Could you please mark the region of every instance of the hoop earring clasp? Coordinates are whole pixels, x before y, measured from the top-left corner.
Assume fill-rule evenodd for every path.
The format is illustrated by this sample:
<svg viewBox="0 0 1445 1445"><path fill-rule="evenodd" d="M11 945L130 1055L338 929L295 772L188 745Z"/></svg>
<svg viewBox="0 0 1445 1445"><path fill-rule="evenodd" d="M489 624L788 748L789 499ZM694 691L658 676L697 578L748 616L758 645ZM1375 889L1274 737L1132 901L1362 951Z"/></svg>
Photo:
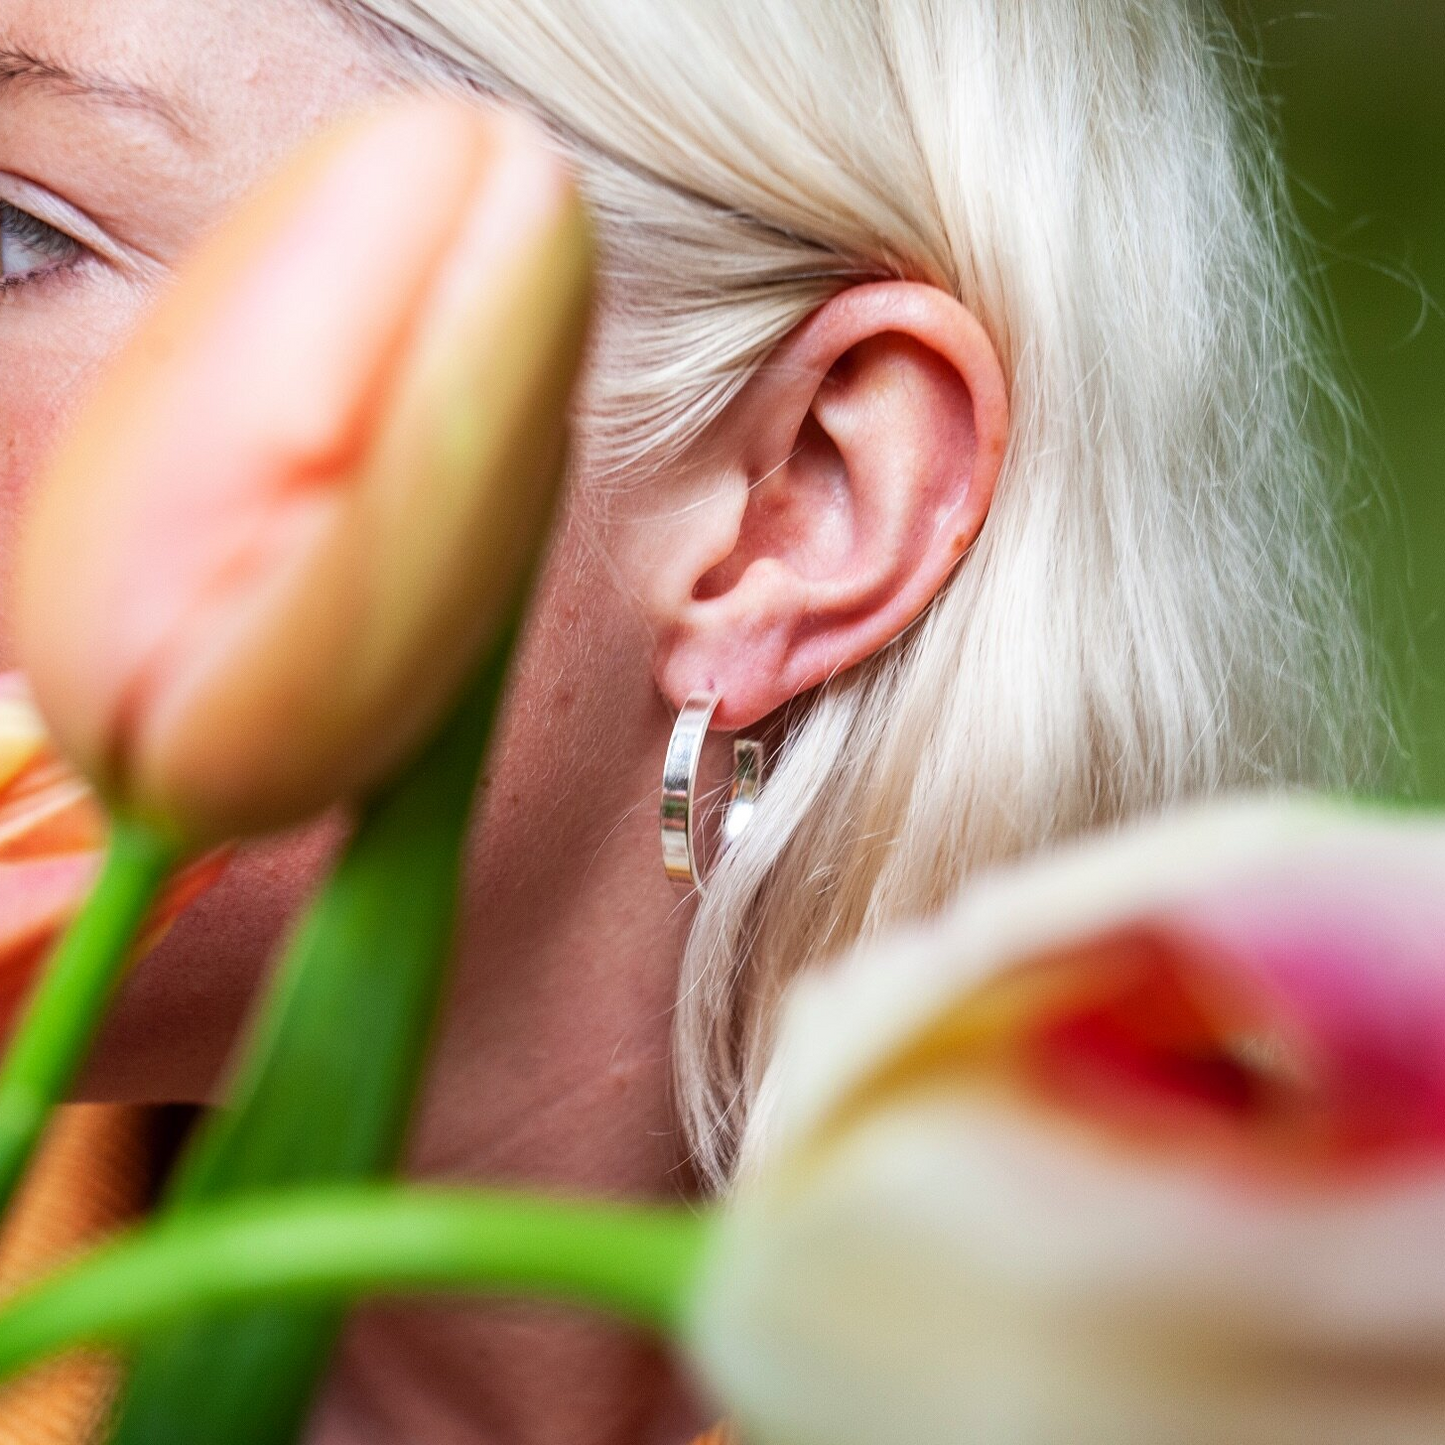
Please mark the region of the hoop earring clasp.
<svg viewBox="0 0 1445 1445"><path fill-rule="evenodd" d="M660 837L665 872L671 880L704 889L697 837L696 781L702 746L720 699L716 694L698 692L689 696L679 713L670 738L665 758L660 813ZM761 742L751 739L737 739L734 743L734 770L722 826L721 848L728 848L751 822L762 777L763 757Z"/></svg>

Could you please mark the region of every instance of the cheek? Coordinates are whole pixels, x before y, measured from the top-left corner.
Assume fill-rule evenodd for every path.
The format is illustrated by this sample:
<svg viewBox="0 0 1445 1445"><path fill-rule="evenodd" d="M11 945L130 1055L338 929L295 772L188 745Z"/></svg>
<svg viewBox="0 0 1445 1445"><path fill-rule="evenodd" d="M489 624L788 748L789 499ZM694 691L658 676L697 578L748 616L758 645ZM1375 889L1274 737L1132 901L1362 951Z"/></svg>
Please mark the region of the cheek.
<svg viewBox="0 0 1445 1445"><path fill-rule="evenodd" d="M652 743L661 705L651 681L649 643L639 612L588 539L588 526L569 511L557 533L531 607L527 631L513 667L506 704L489 766L484 822L474 854L473 879L484 880L488 908L505 898L517 903L537 895L555 901L560 879L572 865L583 866L618 821L618 808L635 804L633 776L640 760L661 770L661 754Z"/></svg>
<svg viewBox="0 0 1445 1445"><path fill-rule="evenodd" d="M105 362L113 358L139 319L149 297L137 288L87 278L62 282L54 300L42 293L32 299L22 290L0 305L0 668L13 667L13 647L8 624L13 566L26 500L42 473L47 459Z"/></svg>

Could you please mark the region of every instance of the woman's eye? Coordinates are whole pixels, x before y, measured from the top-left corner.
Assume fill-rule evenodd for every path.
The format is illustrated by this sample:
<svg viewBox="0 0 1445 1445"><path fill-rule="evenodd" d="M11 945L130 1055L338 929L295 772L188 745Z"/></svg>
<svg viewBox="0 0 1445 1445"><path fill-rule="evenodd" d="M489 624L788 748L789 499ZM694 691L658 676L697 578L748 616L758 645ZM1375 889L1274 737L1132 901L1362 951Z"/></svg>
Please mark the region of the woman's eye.
<svg viewBox="0 0 1445 1445"><path fill-rule="evenodd" d="M7 202L0 201L0 290L10 289L70 268L87 255L87 249L79 242L36 217Z"/></svg>

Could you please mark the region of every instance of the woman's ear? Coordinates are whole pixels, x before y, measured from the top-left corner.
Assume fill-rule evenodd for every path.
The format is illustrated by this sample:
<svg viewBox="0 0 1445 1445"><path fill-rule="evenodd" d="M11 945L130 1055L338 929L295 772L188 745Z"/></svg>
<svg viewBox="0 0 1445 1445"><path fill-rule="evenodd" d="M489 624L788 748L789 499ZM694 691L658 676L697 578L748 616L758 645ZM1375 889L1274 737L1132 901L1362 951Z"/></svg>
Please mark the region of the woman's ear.
<svg viewBox="0 0 1445 1445"><path fill-rule="evenodd" d="M855 287L830 299L782 341L717 423L696 469L680 482L662 518L654 513L634 534L634 567L657 642L654 668L660 689L674 708L699 689L720 696L716 724L728 729L750 726L794 697L871 655L897 636L933 598L980 532L991 503L1009 431L1006 388L995 348L972 312L939 288L908 282L882 282Z"/></svg>

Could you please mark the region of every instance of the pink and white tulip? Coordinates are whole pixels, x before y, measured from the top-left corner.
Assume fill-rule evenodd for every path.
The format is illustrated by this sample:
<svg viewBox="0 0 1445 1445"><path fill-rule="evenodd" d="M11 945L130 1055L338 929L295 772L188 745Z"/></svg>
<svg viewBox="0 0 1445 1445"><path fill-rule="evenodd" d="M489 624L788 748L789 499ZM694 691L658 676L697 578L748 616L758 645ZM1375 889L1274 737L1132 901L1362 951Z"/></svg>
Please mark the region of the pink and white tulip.
<svg viewBox="0 0 1445 1445"><path fill-rule="evenodd" d="M754 1445L1184 1445L1431 1445L1445 1437L1445 833L1439 821L1274 800L1209 809L1076 847L975 884L937 926L879 944L799 987L786 1014L756 1154L711 1258L690 1331L705 1373Z"/></svg>

